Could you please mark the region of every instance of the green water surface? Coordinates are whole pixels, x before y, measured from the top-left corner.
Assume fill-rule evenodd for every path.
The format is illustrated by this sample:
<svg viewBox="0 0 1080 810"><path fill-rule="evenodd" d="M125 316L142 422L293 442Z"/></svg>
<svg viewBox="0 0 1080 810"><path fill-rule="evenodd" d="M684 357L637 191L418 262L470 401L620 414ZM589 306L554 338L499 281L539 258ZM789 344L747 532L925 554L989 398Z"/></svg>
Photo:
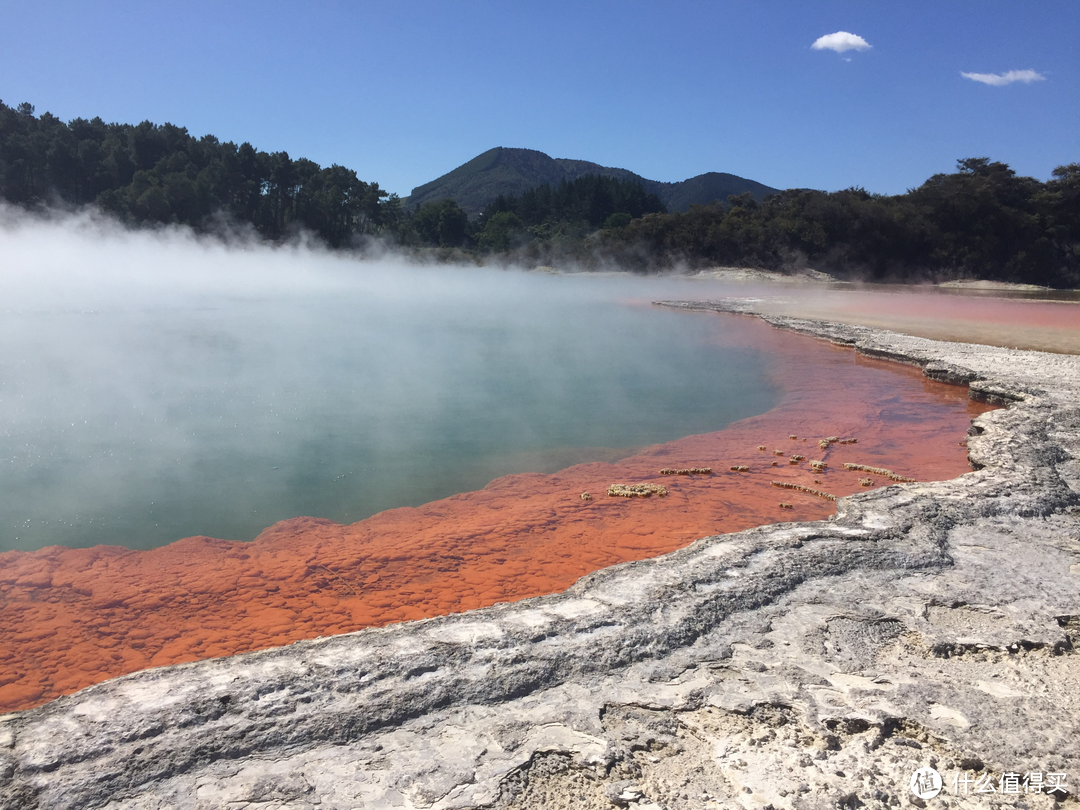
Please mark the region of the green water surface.
<svg viewBox="0 0 1080 810"><path fill-rule="evenodd" d="M639 447L712 430L774 407L779 394L765 377L766 358L740 335L741 319L661 310L647 304L661 290L645 281L445 270L407 273L395 280L363 278L270 293L188 291L181 295L104 298L83 309L38 307L4 312L0 337L0 550L107 543L147 549L195 534L247 541L278 520L307 514L349 523L393 507L413 505L482 487L497 476L517 472L548 472L582 461L620 457Z"/></svg>

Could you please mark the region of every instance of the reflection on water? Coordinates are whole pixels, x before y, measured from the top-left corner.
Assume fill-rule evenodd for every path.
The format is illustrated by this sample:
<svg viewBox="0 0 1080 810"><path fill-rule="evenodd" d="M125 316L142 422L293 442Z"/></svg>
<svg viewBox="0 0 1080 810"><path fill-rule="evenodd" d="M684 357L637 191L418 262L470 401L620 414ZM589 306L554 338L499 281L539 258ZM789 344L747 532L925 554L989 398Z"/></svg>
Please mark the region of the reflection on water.
<svg viewBox="0 0 1080 810"><path fill-rule="evenodd" d="M326 288L247 295L206 293L129 302L97 301L88 311L42 307L7 312L0 330L0 492L0 549L109 543L144 549L196 534L246 541L277 520L305 514L350 523L387 508L421 503L482 487L497 476L524 471L548 472L586 460L612 460L642 446L708 431L773 407L776 395L757 349L737 343L738 322L626 305L620 297L648 301L649 284L490 272L443 271L406 271L407 283L389 288L357 279Z"/></svg>

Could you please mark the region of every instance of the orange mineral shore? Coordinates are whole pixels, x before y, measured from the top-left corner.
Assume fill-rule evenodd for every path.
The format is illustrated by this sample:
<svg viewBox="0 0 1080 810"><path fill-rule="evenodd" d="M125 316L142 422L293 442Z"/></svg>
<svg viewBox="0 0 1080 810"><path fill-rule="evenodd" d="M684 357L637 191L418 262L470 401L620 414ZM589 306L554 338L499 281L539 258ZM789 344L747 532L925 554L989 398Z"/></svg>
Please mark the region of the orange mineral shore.
<svg viewBox="0 0 1080 810"><path fill-rule="evenodd" d="M776 522L823 519L836 510L832 500L772 483L789 483L838 496L894 483L880 474L843 468L844 463L883 468L919 481L950 479L969 470L964 442L970 419L990 408L968 400L966 389L927 381L916 368L860 358L853 351L750 321L746 338L769 352L768 372L782 389L779 407L721 430L654 446L618 462L581 464L553 474L517 474L497 479L484 488L413 508L393 509L348 526L306 516L277 523L248 543L193 537L146 552L108 545L79 550L60 547L0 553L0 711L26 709L100 681L141 669L256 650L320 636L451 613L563 590L584 574L610 565L664 554L705 536ZM618 484L660 484L668 494L629 498L607 496L608 486ZM712 468L712 473L660 474L660 469ZM825 437L854 438L858 442L818 444Z"/></svg>

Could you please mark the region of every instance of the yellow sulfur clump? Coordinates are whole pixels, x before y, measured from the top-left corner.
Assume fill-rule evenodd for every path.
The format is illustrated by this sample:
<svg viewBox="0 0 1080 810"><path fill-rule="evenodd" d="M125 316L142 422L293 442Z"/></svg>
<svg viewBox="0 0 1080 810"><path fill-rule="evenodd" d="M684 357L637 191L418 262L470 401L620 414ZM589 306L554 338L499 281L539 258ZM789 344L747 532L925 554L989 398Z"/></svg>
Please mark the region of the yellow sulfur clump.
<svg viewBox="0 0 1080 810"><path fill-rule="evenodd" d="M823 439L819 440L818 445L823 449L827 449L832 444L836 443L844 445L857 443L857 438L842 438L835 436L830 436Z"/></svg>
<svg viewBox="0 0 1080 810"><path fill-rule="evenodd" d="M897 474L892 471L887 469L851 463L844 463L843 466L846 470L868 472L886 477L894 481L909 483L916 482L914 479Z"/></svg>
<svg viewBox="0 0 1080 810"><path fill-rule="evenodd" d="M783 482L773 481L771 486L790 489L807 493L824 499L833 501L837 500L835 495L801 485L788 482Z"/></svg>
<svg viewBox="0 0 1080 810"><path fill-rule="evenodd" d="M588 501L592 500L592 495L588 492L582 492L580 498L584 501Z"/></svg>
<svg viewBox="0 0 1080 810"><path fill-rule="evenodd" d="M619 497L650 497L653 493L661 497L666 496L669 492L664 486L655 484L645 483L637 484L613 484L609 486L607 492L608 496Z"/></svg>

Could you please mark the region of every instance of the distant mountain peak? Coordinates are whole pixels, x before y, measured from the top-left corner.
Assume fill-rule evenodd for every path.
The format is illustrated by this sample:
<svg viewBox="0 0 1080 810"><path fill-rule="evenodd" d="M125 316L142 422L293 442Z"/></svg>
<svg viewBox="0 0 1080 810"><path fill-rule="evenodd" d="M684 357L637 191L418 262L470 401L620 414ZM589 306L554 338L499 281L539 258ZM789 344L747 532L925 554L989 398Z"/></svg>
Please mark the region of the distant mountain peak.
<svg viewBox="0 0 1080 810"><path fill-rule="evenodd" d="M777 190L754 181L726 173L709 172L678 183L667 183L646 179L626 169L607 167L588 161L552 157L540 151L522 148L494 147L439 178L413 189L406 202L411 208L451 197L471 216L475 216L500 195L518 195L530 188L572 180L588 175L598 175L641 182L647 191L657 194L670 211L684 211L691 205L726 200L729 195L750 192L759 200Z"/></svg>

